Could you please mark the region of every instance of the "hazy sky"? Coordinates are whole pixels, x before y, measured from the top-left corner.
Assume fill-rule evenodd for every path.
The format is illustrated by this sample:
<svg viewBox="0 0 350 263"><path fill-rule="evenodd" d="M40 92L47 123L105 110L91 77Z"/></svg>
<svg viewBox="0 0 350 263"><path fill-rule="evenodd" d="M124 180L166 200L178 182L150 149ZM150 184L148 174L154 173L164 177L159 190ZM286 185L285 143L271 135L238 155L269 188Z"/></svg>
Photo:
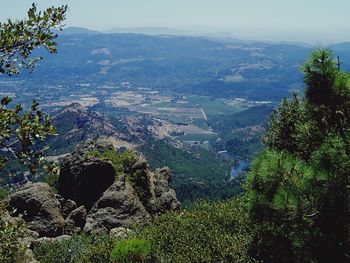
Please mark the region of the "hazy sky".
<svg viewBox="0 0 350 263"><path fill-rule="evenodd" d="M116 27L135 27L154 26L171 27L191 30L195 28L202 31L229 31L238 36L260 39L283 40L301 40L316 43L343 41L350 41L350 25L349 21L350 11L350 0L69 0L36 0L40 8L44 8L50 5L68 4L70 10L68 15L67 26L80 26L100 30L104 30ZM0 20L3 21L8 17L23 18L32 1L22 0L0 0Z"/></svg>

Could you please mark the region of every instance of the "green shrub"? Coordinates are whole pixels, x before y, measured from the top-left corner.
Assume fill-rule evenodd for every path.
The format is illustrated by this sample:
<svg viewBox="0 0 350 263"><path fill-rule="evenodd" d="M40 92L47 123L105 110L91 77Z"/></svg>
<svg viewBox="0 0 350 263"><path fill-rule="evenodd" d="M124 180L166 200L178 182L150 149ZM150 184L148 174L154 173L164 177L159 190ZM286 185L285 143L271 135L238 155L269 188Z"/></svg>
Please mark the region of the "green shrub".
<svg viewBox="0 0 350 263"><path fill-rule="evenodd" d="M105 149L104 151L100 152L97 150L88 153L88 156L107 160L111 161L116 171L116 176L123 173L127 175L127 180L132 186L135 190L141 201L146 200L150 195L149 191L146 190L149 189L149 177L148 173L147 173L142 170L133 170L132 168L137 161L137 157L135 153L129 150L122 153L120 153L113 149Z"/></svg>
<svg viewBox="0 0 350 263"><path fill-rule="evenodd" d="M88 156L96 158L99 158L111 161L115 169L117 174L126 173L126 174L130 173L132 167L135 163L137 159L137 157L134 152L128 150L122 153L118 153L116 150L112 149L106 149L102 152L100 152L96 150L89 153L88 152Z"/></svg>
<svg viewBox="0 0 350 263"><path fill-rule="evenodd" d="M0 263L19 262L24 254L25 247L23 245L20 241L20 238L22 238L24 233L24 227L20 224L7 222L4 218L5 208L0 204Z"/></svg>
<svg viewBox="0 0 350 263"><path fill-rule="evenodd" d="M49 173L45 178L44 180L48 185L54 189L54 191L58 192L58 184L59 174L57 173Z"/></svg>
<svg viewBox="0 0 350 263"><path fill-rule="evenodd" d="M246 215L239 200L232 200L212 203L206 201L202 201L196 204L191 208L181 213L170 213L160 216L151 224L135 230L135 234L137 238L150 240L152 247L152 262L172 263L177 262L185 263L200 262L255 262L247 254L248 248L252 237L250 226L247 221Z"/></svg>
<svg viewBox="0 0 350 263"><path fill-rule="evenodd" d="M78 234L80 235L75 235L69 239L55 242L47 242L43 244L34 250L37 259L42 263L80 263L85 262L102 263L109 262L109 256L112 249L116 241L115 239L107 235L102 235L98 236L83 234Z"/></svg>
<svg viewBox="0 0 350 263"><path fill-rule="evenodd" d="M150 242L146 240L134 239L129 239L131 240L126 240L119 243L118 243L112 251L111 256L111 261L114 263L141 262L146 262L149 258L151 250L151 244Z"/></svg>
<svg viewBox="0 0 350 263"><path fill-rule="evenodd" d="M9 191L1 187L0 188L0 200L2 200L6 198L9 194Z"/></svg>

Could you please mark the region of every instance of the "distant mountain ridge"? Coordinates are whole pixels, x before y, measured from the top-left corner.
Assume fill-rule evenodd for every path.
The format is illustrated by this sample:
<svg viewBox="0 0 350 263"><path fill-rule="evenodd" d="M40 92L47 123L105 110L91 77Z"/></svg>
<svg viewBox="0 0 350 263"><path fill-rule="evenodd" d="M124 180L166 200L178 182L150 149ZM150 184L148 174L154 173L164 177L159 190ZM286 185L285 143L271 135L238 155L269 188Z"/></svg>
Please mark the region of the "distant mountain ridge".
<svg viewBox="0 0 350 263"><path fill-rule="evenodd" d="M248 43L235 40L222 40L199 37L163 35L155 36L125 33L121 34L89 34L61 34L58 39L60 49L57 56L48 58L39 63L43 64L29 77L54 84L60 82L79 82L105 85L109 83L129 82L136 86L144 86L159 90L164 90L218 97L244 97L256 100L278 100L282 97L290 95L290 90L302 90L302 77L299 71L300 66L311 49L291 44Z"/></svg>
<svg viewBox="0 0 350 263"><path fill-rule="evenodd" d="M81 27L67 27L57 33L60 35L91 35L102 34L102 32L97 31Z"/></svg>
<svg viewBox="0 0 350 263"><path fill-rule="evenodd" d="M21 77L51 85L58 85L63 82L74 83L89 83L95 85L109 85L113 83L128 82L135 86L147 87L160 91L170 91L185 94L194 94L217 97L241 97L254 100L269 100L278 101L285 96L290 96L292 91L303 91L302 75L300 69L312 48L301 43L250 42L229 38L165 35L150 35L131 33L119 33L107 34L80 28L67 28L58 36L58 43L60 47L58 55L39 62L44 66L38 67L30 77L24 73ZM342 67L346 70L350 70L350 43L341 43L330 47L340 56L343 62ZM152 33L159 33L167 28L157 28ZM150 32L154 28L143 28ZM130 29L121 29L126 32Z"/></svg>
<svg viewBox="0 0 350 263"><path fill-rule="evenodd" d="M183 30L174 28L162 27L128 27L124 28L120 27L121 28L117 27L104 31L106 33L131 33L149 35L197 35L199 34L189 30Z"/></svg>

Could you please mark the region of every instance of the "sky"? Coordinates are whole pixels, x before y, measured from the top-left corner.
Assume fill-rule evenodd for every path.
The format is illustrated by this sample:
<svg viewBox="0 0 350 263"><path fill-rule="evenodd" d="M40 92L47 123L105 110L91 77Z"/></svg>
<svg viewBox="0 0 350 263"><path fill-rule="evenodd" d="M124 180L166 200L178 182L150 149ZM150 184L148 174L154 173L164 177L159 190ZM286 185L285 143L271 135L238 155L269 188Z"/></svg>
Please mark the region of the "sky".
<svg viewBox="0 0 350 263"><path fill-rule="evenodd" d="M291 41L303 41L316 44L350 41L350 25L349 21L350 11L350 0L69 0L35 0L39 8L43 9L51 5L56 5L68 4L69 10L66 25L82 27L101 31L113 28L138 27L168 27L209 33L218 32L229 32L238 37L249 39L280 40ZM27 0L0 0L0 21L4 21L8 18L24 18L27 10L33 1Z"/></svg>

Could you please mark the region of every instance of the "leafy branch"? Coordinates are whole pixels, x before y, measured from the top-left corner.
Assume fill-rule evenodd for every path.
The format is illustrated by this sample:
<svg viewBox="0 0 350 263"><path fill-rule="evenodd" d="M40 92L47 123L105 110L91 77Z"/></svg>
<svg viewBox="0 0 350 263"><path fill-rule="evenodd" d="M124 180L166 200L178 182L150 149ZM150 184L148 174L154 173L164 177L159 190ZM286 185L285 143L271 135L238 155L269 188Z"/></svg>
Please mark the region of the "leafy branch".
<svg viewBox="0 0 350 263"><path fill-rule="evenodd" d="M20 74L20 68L24 68L32 71L36 62L40 61L43 57L29 58L34 49L44 46L49 53L57 53L57 43L54 41L57 35L52 29L57 29L62 30L62 23L65 19L68 8L67 6L55 7L51 7L42 12L37 10L36 4L32 4L31 8L28 11L28 18L21 20L14 20L8 19L6 23L0 23L0 75L5 74L9 75Z"/></svg>

